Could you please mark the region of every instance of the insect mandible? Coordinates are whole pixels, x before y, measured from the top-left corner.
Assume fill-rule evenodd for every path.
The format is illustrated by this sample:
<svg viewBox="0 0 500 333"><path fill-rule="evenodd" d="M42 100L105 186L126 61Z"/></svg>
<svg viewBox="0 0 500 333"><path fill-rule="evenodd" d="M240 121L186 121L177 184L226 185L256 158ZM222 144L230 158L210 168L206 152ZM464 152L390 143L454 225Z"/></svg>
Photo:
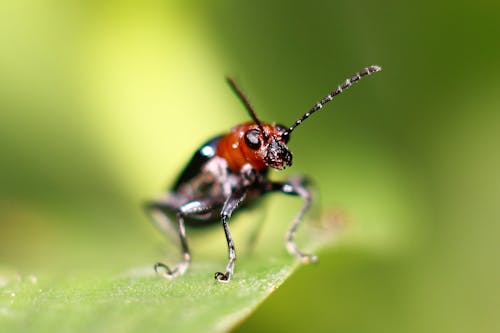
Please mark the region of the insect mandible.
<svg viewBox="0 0 500 333"><path fill-rule="evenodd" d="M160 229L165 230L168 223L175 225L171 220L176 219L183 258L173 269L162 263L157 263L154 267L155 271L166 278L171 278L184 274L188 268L191 258L186 236L186 224L204 225L213 222L221 222L225 234L228 247L228 261L225 272L215 272L215 279L219 282L229 282L233 275L236 256L235 246L228 223L231 216L238 206L252 203L256 199L268 193L276 192L299 197L303 200L303 205L292 221L286 234L286 247L289 253L295 256L302 262L316 262L317 256L301 252L295 242L295 234L304 215L311 204L311 195L306 185L305 178L299 179L295 178L279 182L270 180L267 174L270 168L279 170L292 165L292 155L287 146L291 133L304 121L343 91L365 76L382 70L380 66L369 66L347 79L341 84L318 102L289 127L261 122L247 98L231 78L227 78L228 83L244 105L253 121L234 126L228 133L217 136L203 144L193 156L170 190L163 198L145 203L145 209L151 219Z"/></svg>

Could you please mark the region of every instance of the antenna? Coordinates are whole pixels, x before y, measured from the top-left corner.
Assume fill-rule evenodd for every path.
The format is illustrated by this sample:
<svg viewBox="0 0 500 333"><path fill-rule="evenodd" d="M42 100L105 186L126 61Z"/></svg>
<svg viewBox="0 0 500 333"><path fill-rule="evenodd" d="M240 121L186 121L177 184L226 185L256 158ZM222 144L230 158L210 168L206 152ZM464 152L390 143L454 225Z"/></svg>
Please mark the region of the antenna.
<svg viewBox="0 0 500 333"><path fill-rule="evenodd" d="M363 77L379 71L382 69L381 67L374 65L365 68L350 78L347 79L328 95L326 96L317 103L307 112L301 117L282 134L282 138L285 138L290 135L292 131L315 112L322 108L325 104L332 100L334 97L350 87L350 86L358 81Z"/></svg>
<svg viewBox="0 0 500 333"><path fill-rule="evenodd" d="M239 98L244 105L249 114L253 120L258 126L261 132L265 137L266 135L262 126L262 125L248 99L245 95L237 85L233 79L229 77L226 77L226 81L230 86L233 91Z"/></svg>

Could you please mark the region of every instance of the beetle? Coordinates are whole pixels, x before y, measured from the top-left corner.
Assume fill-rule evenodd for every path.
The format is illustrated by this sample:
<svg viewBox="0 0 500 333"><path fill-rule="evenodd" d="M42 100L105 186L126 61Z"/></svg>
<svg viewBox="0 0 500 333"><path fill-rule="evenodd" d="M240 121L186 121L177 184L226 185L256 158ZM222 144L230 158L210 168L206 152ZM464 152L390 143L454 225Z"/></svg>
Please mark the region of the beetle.
<svg viewBox="0 0 500 333"><path fill-rule="evenodd" d="M316 256L302 252L295 243L295 234L304 215L311 204L311 195L305 178L294 178L280 182L270 180L268 176L270 168L280 170L292 165L292 154L287 146L292 132L304 121L343 91L363 77L382 70L380 66L369 66L347 79L288 127L280 125L261 122L247 98L231 78L227 78L227 82L243 104L252 120L233 127L228 133L217 136L204 143L195 153L168 193L161 198L146 202L145 209L149 217L160 229L165 231L176 224L171 221L176 220L183 258L173 269L160 262L153 267L157 273L168 279L184 274L188 268L191 258L186 235L186 225L207 225L218 221L222 224L228 247L228 261L225 272L216 272L214 276L217 281L222 283L230 281L233 275L236 256L235 246L228 223L229 219L238 206L249 205L255 200L267 193L276 192L299 197L303 200L303 205L292 221L286 234L286 247L289 253L297 257L300 261L305 263L318 261Z"/></svg>

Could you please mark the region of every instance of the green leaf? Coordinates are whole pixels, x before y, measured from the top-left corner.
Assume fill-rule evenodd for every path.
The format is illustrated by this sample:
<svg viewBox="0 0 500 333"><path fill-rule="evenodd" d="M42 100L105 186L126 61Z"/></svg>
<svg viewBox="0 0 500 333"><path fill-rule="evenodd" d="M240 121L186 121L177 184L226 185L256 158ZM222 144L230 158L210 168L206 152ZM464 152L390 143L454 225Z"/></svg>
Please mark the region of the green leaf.
<svg viewBox="0 0 500 333"><path fill-rule="evenodd" d="M57 276L51 275L30 275L22 276L15 271L5 269L0 271L0 332L157 332L161 330L172 332L223 332L229 330L249 315L299 267L300 263L282 249L277 254L272 251L270 255L263 249L243 256L236 266L236 273L230 283L221 284L215 281L213 274L223 268L224 262L204 259L194 260L188 272L183 276L170 280L166 280L156 275L151 267L135 268L123 273L97 272L92 274L88 271ZM315 249L326 240L324 230L309 239Z"/></svg>

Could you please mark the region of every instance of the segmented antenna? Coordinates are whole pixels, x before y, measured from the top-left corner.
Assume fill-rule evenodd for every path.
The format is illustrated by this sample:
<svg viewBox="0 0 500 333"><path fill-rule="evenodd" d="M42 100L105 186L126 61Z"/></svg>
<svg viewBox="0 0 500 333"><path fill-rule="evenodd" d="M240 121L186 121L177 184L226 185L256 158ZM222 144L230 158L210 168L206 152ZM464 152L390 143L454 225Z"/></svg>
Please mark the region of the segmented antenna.
<svg viewBox="0 0 500 333"><path fill-rule="evenodd" d="M373 66L367 67L357 73L352 77L347 79L328 95L326 96L317 103L291 126L289 127L287 131L282 134L282 138L289 136L291 132L305 120L311 116L315 112L322 108L324 105L330 101L337 95L348 88L354 83L355 83L365 76L379 71L383 68L375 65Z"/></svg>
<svg viewBox="0 0 500 333"><path fill-rule="evenodd" d="M235 94L236 94L244 105L252 119L258 126L261 132L265 135L265 133L261 123L256 114L248 99L245 95L237 85L233 79L229 77L226 77L226 80Z"/></svg>

